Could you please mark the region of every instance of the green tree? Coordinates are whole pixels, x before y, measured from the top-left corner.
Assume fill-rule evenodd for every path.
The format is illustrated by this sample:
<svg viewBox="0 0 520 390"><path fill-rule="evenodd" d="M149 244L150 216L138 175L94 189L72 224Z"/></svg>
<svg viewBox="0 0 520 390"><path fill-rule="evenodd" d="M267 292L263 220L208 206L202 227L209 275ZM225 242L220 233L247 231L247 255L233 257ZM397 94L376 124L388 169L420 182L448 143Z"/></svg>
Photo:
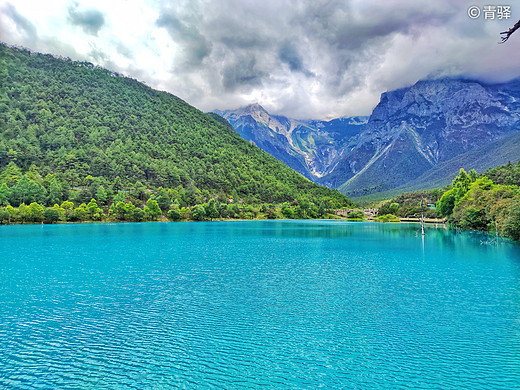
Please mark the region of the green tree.
<svg viewBox="0 0 520 390"><path fill-rule="evenodd" d="M125 194L122 192L117 192L112 201L113 203L117 204L119 202L125 202Z"/></svg>
<svg viewBox="0 0 520 390"><path fill-rule="evenodd" d="M179 211L181 215L181 218L184 220L188 219L191 213L191 209L188 207L181 207Z"/></svg>
<svg viewBox="0 0 520 390"><path fill-rule="evenodd" d="M196 221L200 221L204 220L206 216L206 212L204 206L197 204L191 210L191 218Z"/></svg>
<svg viewBox="0 0 520 390"><path fill-rule="evenodd" d="M448 216L452 214L455 206L456 192L454 189L452 189L445 192L437 203L436 207L439 213L443 216Z"/></svg>
<svg viewBox="0 0 520 390"><path fill-rule="evenodd" d="M100 205L106 205L106 204L108 197L107 193L103 185L100 185L96 192L96 196L95 196Z"/></svg>
<svg viewBox="0 0 520 390"><path fill-rule="evenodd" d="M152 199L147 200L147 204L144 209L145 214L149 220L155 220L160 216L161 216L162 212L156 200Z"/></svg>
<svg viewBox="0 0 520 390"><path fill-rule="evenodd" d="M266 217L269 219L277 219L277 217L278 217L274 208L267 208L265 212Z"/></svg>
<svg viewBox="0 0 520 390"><path fill-rule="evenodd" d="M146 215L143 209L136 207L134 211L133 221L140 222L145 220L146 219Z"/></svg>
<svg viewBox="0 0 520 390"><path fill-rule="evenodd" d="M213 198L209 200L208 204L205 205L205 216L210 219L215 219L219 217L220 216L217 209L217 204L216 200Z"/></svg>
<svg viewBox="0 0 520 390"><path fill-rule="evenodd" d="M10 162L4 169L0 174L0 183L5 183L9 186L13 186L17 184L23 175L21 170L14 162Z"/></svg>
<svg viewBox="0 0 520 390"><path fill-rule="evenodd" d="M44 215L44 219L45 223L50 223L48 224L56 223L60 218L60 214L58 210L56 208L52 207L53 208L49 207L45 209Z"/></svg>
<svg viewBox="0 0 520 390"><path fill-rule="evenodd" d="M73 220L74 216L74 203L69 201L65 201L61 203L61 208L63 211L63 217L65 221L69 221Z"/></svg>
<svg viewBox="0 0 520 390"><path fill-rule="evenodd" d="M78 207L74 209L73 214L73 220L79 221L83 221L87 220L88 216L88 212L87 207L85 203L83 203L78 206Z"/></svg>
<svg viewBox="0 0 520 390"><path fill-rule="evenodd" d="M155 199L163 212L169 209L169 208L171 204L171 200L167 192L164 188L160 188L157 194L156 195Z"/></svg>
<svg viewBox="0 0 520 390"><path fill-rule="evenodd" d="M365 216L363 211L359 210L355 210L353 211L352 211L347 214L347 218L354 219L364 219Z"/></svg>
<svg viewBox="0 0 520 390"><path fill-rule="evenodd" d="M145 199L146 187L140 182L142 181L137 181L135 184L132 194L134 196L140 200L144 200Z"/></svg>
<svg viewBox="0 0 520 390"><path fill-rule="evenodd" d="M45 210L44 207L39 204L35 202L32 202L28 207L28 219L26 220L33 222L42 222L44 218L44 214Z"/></svg>
<svg viewBox="0 0 520 390"><path fill-rule="evenodd" d="M101 209L99 208L95 199L91 199L91 200L87 205L86 207L87 211L87 215L90 220L97 221L101 220L103 213Z"/></svg>
<svg viewBox="0 0 520 390"><path fill-rule="evenodd" d="M9 219L8 223L14 222L19 220L19 211L20 210L16 209L10 205L9 205L5 207L5 211L8 213L9 217Z"/></svg>
<svg viewBox="0 0 520 390"><path fill-rule="evenodd" d="M10 194L9 203L16 206L26 202L29 197L29 183L28 179L23 175L16 185L11 189Z"/></svg>
<svg viewBox="0 0 520 390"><path fill-rule="evenodd" d="M0 224L6 224L10 223L10 215L6 209L2 207L0 207Z"/></svg>
<svg viewBox="0 0 520 390"><path fill-rule="evenodd" d="M128 202L125 204L124 211L124 216L125 220L130 221L134 220L135 216L136 208L134 204L130 202Z"/></svg>
<svg viewBox="0 0 520 390"><path fill-rule="evenodd" d="M118 220L122 221L126 219L127 214L127 210L125 202L119 200L116 204L115 201L110 208L109 213L111 215Z"/></svg>
<svg viewBox="0 0 520 390"><path fill-rule="evenodd" d="M23 223L26 222L30 221L29 208L29 206L24 203L21 203L17 209L17 213L14 215L16 215L18 220Z"/></svg>
<svg viewBox="0 0 520 390"><path fill-rule="evenodd" d="M64 199L63 198L63 187L61 183L57 178L53 178L50 184L49 189L48 200L48 204L57 204L61 203Z"/></svg>
<svg viewBox="0 0 520 390"><path fill-rule="evenodd" d="M282 207L282 214L283 214L285 218L292 219L295 217L295 212L293 208L287 204L284 204Z"/></svg>
<svg viewBox="0 0 520 390"><path fill-rule="evenodd" d="M172 206L168 212L167 216L168 218L169 219L173 221L178 221L182 219L182 216L178 207L179 206L174 207Z"/></svg>
<svg viewBox="0 0 520 390"><path fill-rule="evenodd" d="M390 214L397 214L399 209L399 204L394 202L386 202L381 205L381 206L378 211L378 215L380 216Z"/></svg>
<svg viewBox="0 0 520 390"><path fill-rule="evenodd" d="M122 184L122 180L121 180L120 176L116 176L112 183L112 191L116 192L116 193L122 190L123 188Z"/></svg>
<svg viewBox="0 0 520 390"><path fill-rule="evenodd" d="M465 207L461 212L459 224L462 228L466 229L481 230L486 230L487 228L488 221L486 220L484 210L476 207Z"/></svg>
<svg viewBox="0 0 520 390"><path fill-rule="evenodd" d="M510 205L507 210L505 214L504 228L504 232L507 236L512 238L514 240L520 240L520 196L518 196Z"/></svg>
<svg viewBox="0 0 520 390"><path fill-rule="evenodd" d="M0 185L0 206L5 206L9 205L10 191L6 183L4 183Z"/></svg>

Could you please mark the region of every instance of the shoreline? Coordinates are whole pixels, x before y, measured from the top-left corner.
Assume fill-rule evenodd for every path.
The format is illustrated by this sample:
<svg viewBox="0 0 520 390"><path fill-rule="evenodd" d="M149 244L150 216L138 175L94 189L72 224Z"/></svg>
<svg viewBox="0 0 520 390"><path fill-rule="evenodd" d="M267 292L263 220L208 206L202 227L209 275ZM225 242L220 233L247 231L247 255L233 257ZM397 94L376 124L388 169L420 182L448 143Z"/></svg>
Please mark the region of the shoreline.
<svg viewBox="0 0 520 390"><path fill-rule="evenodd" d="M13 222L4 224L0 223L0 226L29 225L51 225L74 224L92 224L96 223L101 224L110 224L131 223L135 224L144 223L172 223L195 222L236 222L259 221L335 221L358 222L387 223L420 223L420 219L410 218L400 218L400 221L394 221L388 222L378 221L373 218L360 219L339 217L335 216L335 218L283 218L269 219L265 218L243 219L235 219L231 218L223 219L204 220L200 221L194 220L183 220L173 221L166 218L162 218L154 221L129 221L109 220L93 221L89 220L81 221L58 221L53 223L37 222ZM449 225L441 220L429 219L425 219L424 222L430 224L442 224L447 226Z"/></svg>

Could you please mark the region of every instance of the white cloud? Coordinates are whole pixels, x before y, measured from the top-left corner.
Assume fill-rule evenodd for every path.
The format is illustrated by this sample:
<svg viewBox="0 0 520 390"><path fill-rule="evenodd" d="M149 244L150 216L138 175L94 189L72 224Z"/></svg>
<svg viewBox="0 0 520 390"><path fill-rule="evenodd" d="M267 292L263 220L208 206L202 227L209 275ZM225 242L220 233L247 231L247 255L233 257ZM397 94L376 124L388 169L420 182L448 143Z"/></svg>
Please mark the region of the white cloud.
<svg viewBox="0 0 520 390"><path fill-rule="evenodd" d="M65 0L38 2L28 0L0 1L0 32L3 41L36 50L93 62L144 81L153 87L169 91L203 110L233 108L256 101L274 112L301 118L329 118L344 115L369 114L382 92L410 85L422 78L445 75L461 75L492 81L503 81L520 76L520 36L513 35L506 45L498 45L499 33L513 25L520 17L513 12L511 20L472 20L465 14L470 4L485 5L484 1L454 3L447 0L382 1L370 0L313 2L301 1L204 0L182 1L93 0L88 2Z"/></svg>

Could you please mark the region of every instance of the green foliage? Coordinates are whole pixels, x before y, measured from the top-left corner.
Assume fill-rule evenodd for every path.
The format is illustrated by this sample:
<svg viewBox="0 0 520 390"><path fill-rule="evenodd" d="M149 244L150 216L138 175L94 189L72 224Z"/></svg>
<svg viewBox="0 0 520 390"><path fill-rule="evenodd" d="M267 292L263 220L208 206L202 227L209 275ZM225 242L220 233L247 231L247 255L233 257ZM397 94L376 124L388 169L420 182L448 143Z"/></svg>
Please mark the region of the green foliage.
<svg viewBox="0 0 520 390"><path fill-rule="evenodd" d="M95 199L96 198L100 205L105 205L107 201L108 197L107 193L105 190L103 185L100 185L96 193Z"/></svg>
<svg viewBox="0 0 520 390"><path fill-rule="evenodd" d="M378 216L376 219L376 221L381 222L400 222L400 219L396 216L392 214L384 214L386 215Z"/></svg>
<svg viewBox="0 0 520 390"><path fill-rule="evenodd" d="M87 207L85 203L82 203L73 211L72 218L73 221L82 221L87 220L88 212Z"/></svg>
<svg viewBox="0 0 520 390"><path fill-rule="evenodd" d="M23 175L21 169L16 165L14 161L11 161L0 174L0 183L5 183L11 187L17 184Z"/></svg>
<svg viewBox="0 0 520 390"><path fill-rule="evenodd" d="M19 210L14 208L10 205L5 207L5 211L6 211L9 217L8 221L9 223L13 222L17 222L17 218L19 214Z"/></svg>
<svg viewBox="0 0 520 390"><path fill-rule="evenodd" d="M347 218L352 219L364 219L365 215L363 211L359 210L353 210L355 211L351 211L347 214Z"/></svg>
<svg viewBox="0 0 520 390"><path fill-rule="evenodd" d="M44 214L45 210L44 207L35 202L34 202L29 205L27 212L27 219L25 220L32 222L42 222L44 218Z"/></svg>
<svg viewBox="0 0 520 390"><path fill-rule="evenodd" d="M206 206L205 204L205 214L206 218L213 219L218 218L220 215L217 209L217 204L216 200L212 198L212 200L211 198Z"/></svg>
<svg viewBox="0 0 520 390"><path fill-rule="evenodd" d="M0 123L0 185L5 183L10 191L8 200L11 205L34 202L48 206L68 200L80 204L95 198L99 206L110 205L112 196L116 195L114 203L131 201L140 206L153 193L161 211L166 212L173 201L178 200L181 207L203 204L213 198L225 199L231 194L236 202L242 200L246 203L280 203L296 199L307 200L315 204L327 201L334 207L348 206L351 202L341 193L314 184L266 153L242 139L235 131L170 94L156 91L138 82L84 62L76 62L0 45L0 52L6 77L0 77L0 91L6 91ZM149 211L148 216L154 219L157 215ZM53 180L41 179L50 174ZM123 194L126 198L120 199L117 194Z"/></svg>
<svg viewBox="0 0 520 390"><path fill-rule="evenodd" d="M401 194L389 201L382 204L379 208L378 215L380 216L388 214L392 214L404 218L410 217L415 218L421 217L423 215L427 218L435 218L439 217L439 205L440 199L443 194L443 190L426 190L422 191L417 191ZM441 201L441 208L444 207L447 197ZM437 201L437 209L434 207ZM453 205L452 203L451 210L452 210Z"/></svg>
<svg viewBox="0 0 520 390"><path fill-rule="evenodd" d="M178 221L182 219L183 218L181 213L180 210L177 205L174 207L173 207L169 210L167 215L168 219L172 220L173 221Z"/></svg>
<svg viewBox="0 0 520 390"><path fill-rule="evenodd" d="M483 230L487 228L488 221L485 217L485 211L480 208L467 206L460 211L460 216L458 225L464 229Z"/></svg>
<svg viewBox="0 0 520 390"><path fill-rule="evenodd" d="M152 221L157 219L161 214L162 216L162 211L158 204L156 200L152 199L147 200L147 204L144 209L144 213L145 213L147 219Z"/></svg>
<svg viewBox="0 0 520 390"><path fill-rule="evenodd" d="M489 169L483 174L496 184L509 185L513 185L520 186L520 160L515 165L510 162L508 164Z"/></svg>
<svg viewBox="0 0 520 390"><path fill-rule="evenodd" d="M454 179L451 184L450 189L443 194L441 198L437 204L437 208L439 212L442 216L448 216L452 214L456 206L459 205L462 200L466 194L469 190L472 182L476 180L477 176L474 171L469 175L461 168L458 175Z"/></svg>
<svg viewBox="0 0 520 390"><path fill-rule="evenodd" d="M191 213L191 218L196 221L200 221L204 220L206 216L206 212L204 206L200 205L196 205L192 208Z"/></svg>
<svg viewBox="0 0 520 390"><path fill-rule="evenodd" d="M389 204L396 203L400 206L397 211L392 213L399 217L419 217L422 215L427 218L436 218L440 216L434 205L438 202L444 191L439 189L434 190L416 191L402 194L394 198Z"/></svg>
<svg viewBox="0 0 520 390"><path fill-rule="evenodd" d="M0 208L0 224L6 224L10 223L10 215L6 209L1 207Z"/></svg>
<svg viewBox="0 0 520 390"><path fill-rule="evenodd" d="M0 185L0 206L5 206L9 205L10 191L6 183L4 183Z"/></svg>
<svg viewBox="0 0 520 390"><path fill-rule="evenodd" d="M140 208L135 208L134 213L133 220L136 222L140 222L145 220L146 219L146 215L144 210Z"/></svg>
<svg viewBox="0 0 520 390"><path fill-rule="evenodd" d="M61 210L63 210L63 220L65 221L69 221L73 220L74 216L74 203L69 201L63 201L61 205Z"/></svg>
<svg viewBox="0 0 520 390"><path fill-rule="evenodd" d="M157 202L161 210L164 211L168 210L171 204L172 203L167 191L164 188L160 188L157 195L154 198Z"/></svg>
<svg viewBox="0 0 520 390"><path fill-rule="evenodd" d="M389 214L397 214L397 213L399 209L399 204L394 202L386 202L379 208L378 215L381 216Z"/></svg>
<svg viewBox="0 0 520 390"><path fill-rule="evenodd" d="M265 210L265 214L267 218L268 219L277 219L278 217L278 216L274 208L268 208Z"/></svg>
<svg viewBox="0 0 520 390"><path fill-rule="evenodd" d="M450 187L442 196L437 205L439 212L449 218L450 223L460 228L494 232L510 237L516 240L520 239L520 188L515 185L496 184L486 176L478 176L471 172L467 176L462 169ZM509 164L505 166L494 168L487 171L503 182L510 182L512 177L507 174L514 174L516 166Z"/></svg>
<svg viewBox="0 0 520 390"><path fill-rule="evenodd" d="M95 199L91 199L91 200L87 205L86 207L89 220L97 221L101 220L101 219L103 215L103 211L99 208Z"/></svg>
<svg viewBox="0 0 520 390"><path fill-rule="evenodd" d="M45 223L54 223L58 222L60 218L60 214L58 210L56 208L52 208L48 207L50 208L46 208L44 214L44 219Z"/></svg>
<svg viewBox="0 0 520 390"><path fill-rule="evenodd" d="M295 212L293 208L288 204L284 204L282 207L282 213L285 218L292 219L295 217Z"/></svg>
<svg viewBox="0 0 520 390"><path fill-rule="evenodd" d="M50 204L58 204L64 200L64 191L63 187L61 183L57 178L53 178L51 182L50 182L48 198L47 199L47 203Z"/></svg>
<svg viewBox="0 0 520 390"><path fill-rule="evenodd" d="M440 200L438 201L436 206L439 213L443 216L447 216L452 214L455 206L456 194L455 188L450 190L446 191L442 196Z"/></svg>
<svg viewBox="0 0 520 390"><path fill-rule="evenodd" d="M8 200L11 205L18 205L22 203L28 203L33 202L44 203L46 196L46 191L44 187L40 184L27 178L27 175L23 175L17 184L10 188L9 192L9 196Z"/></svg>
<svg viewBox="0 0 520 390"><path fill-rule="evenodd" d="M515 240L520 240L520 197L516 197L514 201L510 203L505 213L503 221L503 232L506 236L510 237Z"/></svg>

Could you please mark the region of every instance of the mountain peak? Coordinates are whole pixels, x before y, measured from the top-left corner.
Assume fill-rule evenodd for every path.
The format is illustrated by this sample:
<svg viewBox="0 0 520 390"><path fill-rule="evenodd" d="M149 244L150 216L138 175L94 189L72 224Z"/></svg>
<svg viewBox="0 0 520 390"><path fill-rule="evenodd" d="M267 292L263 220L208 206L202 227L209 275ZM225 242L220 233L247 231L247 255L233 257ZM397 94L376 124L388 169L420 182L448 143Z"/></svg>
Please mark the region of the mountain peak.
<svg viewBox="0 0 520 390"><path fill-rule="evenodd" d="M258 103L253 103L239 109L239 111L246 112L251 112L249 113L258 112L263 112L267 114L267 111Z"/></svg>

